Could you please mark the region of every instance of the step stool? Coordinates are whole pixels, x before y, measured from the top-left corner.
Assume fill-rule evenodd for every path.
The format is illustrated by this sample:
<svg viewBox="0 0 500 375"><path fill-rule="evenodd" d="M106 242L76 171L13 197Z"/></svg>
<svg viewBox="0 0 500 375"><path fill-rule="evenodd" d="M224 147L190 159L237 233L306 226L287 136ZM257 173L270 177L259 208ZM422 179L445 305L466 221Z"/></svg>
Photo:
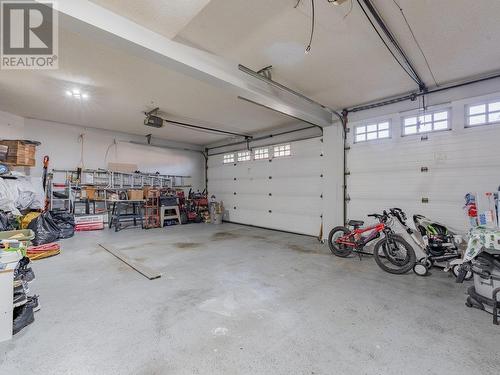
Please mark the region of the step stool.
<svg viewBox="0 0 500 375"><path fill-rule="evenodd" d="M164 225L164 221L167 220L178 220L179 225L180 225L182 224L181 220L180 211L178 206L161 206L160 209L160 226L163 227ZM165 211L171 211L172 215L165 216ZM175 212L175 215L172 214Z"/></svg>

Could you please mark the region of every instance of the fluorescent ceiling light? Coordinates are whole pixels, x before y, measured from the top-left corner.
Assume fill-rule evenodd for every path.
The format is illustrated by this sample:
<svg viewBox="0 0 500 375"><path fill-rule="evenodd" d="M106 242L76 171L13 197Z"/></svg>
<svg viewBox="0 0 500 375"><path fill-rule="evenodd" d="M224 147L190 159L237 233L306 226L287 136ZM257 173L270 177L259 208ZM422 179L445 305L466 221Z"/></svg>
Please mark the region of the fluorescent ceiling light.
<svg viewBox="0 0 500 375"><path fill-rule="evenodd" d="M83 93L78 89L74 88L76 89L68 90L66 90L66 96L71 97L75 99L82 99L86 100L89 99L89 94L87 93Z"/></svg>

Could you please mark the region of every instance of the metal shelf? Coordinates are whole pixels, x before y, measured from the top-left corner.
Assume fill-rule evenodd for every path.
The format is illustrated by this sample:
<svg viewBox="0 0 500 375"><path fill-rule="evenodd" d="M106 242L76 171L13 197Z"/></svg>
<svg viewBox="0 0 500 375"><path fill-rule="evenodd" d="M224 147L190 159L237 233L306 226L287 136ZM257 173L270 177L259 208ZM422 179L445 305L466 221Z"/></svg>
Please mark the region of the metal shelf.
<svg viewBox="0 0 500 375"><path fill-rule="evenodd" d="M71 212L76 202L79 202L78 191L83 187L91 187L97 191L101 191L101 196L93 200L95 202L103 203L107 209L109 201L107 191L119 191L131 189L142 189L145 187L151 187L161 189L174 189L189 188L193 186L187 181L193 177L189 176L169 175L163 175L143 173L129 173L117 172L100 169L83 169L80 173L80 181L77 170L69 170L53 169L49 177L50 197L50 203L53 208L53 202L69 202L69 207L64 203L64 208ZM53 197L52 191L69 191L69 198L65 199ZM65 185L59 182L53 182L56 174L64 174ZM57 180L63 180L60 176Z"/></svg>

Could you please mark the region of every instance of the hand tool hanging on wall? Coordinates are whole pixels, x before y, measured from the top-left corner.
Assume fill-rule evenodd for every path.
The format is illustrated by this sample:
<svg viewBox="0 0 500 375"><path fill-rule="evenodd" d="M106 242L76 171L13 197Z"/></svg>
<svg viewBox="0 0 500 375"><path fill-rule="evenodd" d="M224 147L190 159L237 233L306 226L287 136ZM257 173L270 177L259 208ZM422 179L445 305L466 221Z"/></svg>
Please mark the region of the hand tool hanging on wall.
<svg viewBox="0 0 500 375"><path fill-rule="evenodd" d="M47 177L49 161L49 156L45 155L43 159L43 169L42 182L44 191L46 191L47 183Z"/></svg>

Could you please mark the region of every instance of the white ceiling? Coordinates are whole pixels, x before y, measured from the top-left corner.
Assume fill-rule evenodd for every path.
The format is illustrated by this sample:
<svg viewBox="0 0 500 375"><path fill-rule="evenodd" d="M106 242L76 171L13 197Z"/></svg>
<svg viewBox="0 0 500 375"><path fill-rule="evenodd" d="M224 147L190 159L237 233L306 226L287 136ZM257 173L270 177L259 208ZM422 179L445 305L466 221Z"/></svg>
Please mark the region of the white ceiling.
<svg viewBox="0 0 500 375"><path fill-rule="evenodd" d="M303 0L298 8L293 9L297 0L143 0L91 0L96 3L174 40L195 46L257 70L272 63L274 79L332 108L342 108L414 90L416 85L402 72L376 36L354 0L353 11L347 16L349 1L341 6L333 6L325 0L316 0L316 30L311 53L306 56L304 49L309 37L310 23L310 0ZM144 128L142 111L157 106L174 117L227 130L250 133L287 124L289 119L268 110L240 101L231 93L134 56L105 44L62 30L60 37L60 69L55 71L0 71L0 109L24 116L140 134L152 133L157 137L196 144L207 144L225 137L167 126L163 129ZM399 0L439 82L443 83L500 69L500 21L500 0ZM432 87L432 79L393 0L374 0L382 15L414 63L426 83ZM91 99L81 104L66 97L64 91L77 86L89 92Z"/></svg>
<svg viewBox="0 0 500 375"><path fill-rule="evenodd" d="M170 39L174 37L181 30L211 1L209 0L143 0L139 1L135 0L89 0L95 3L148 28Z"/></svg>
<svg viewBox="0 0 500 375"><path fill-rule="evenodd" d="M355 0L352 11L345 19L350 6L349 1L340 6L329 5L326 0L316 0L316 31L310 55L303 54L308 41L310 28L310 0L302 0L298 9L294 9L297 0L213 0L177 35L176 40L188 42L256 69L272 64L275 79L333 108L342 108L413 90L415 86L394 61L372 29ZM439 83L447 82L482 73L500 69L500 23L497 18L500 13L500 1L494 0L398 0L424 51ZM433 85L432 79L400 13L392 0L373 0L381 14L413 61L424 80L429 86Z"/></svg>
<svg viewBox="0 0 500 375"><path fill-rule="evenodd" d="M274 112L239 100L235 94L125 53L108 45L96 43L76 34L65 31L60 36L60 49L59 69L51 71L1 71L0 76L0 110L23 116L71 124L101 128L143 135L151 133L156 137L193 144L204 144L226 138L226 135L214 135L167 125L162 130L144 126L144 111L159 106L167 118L237 132L249 133L289 123L290 119ZM65 91L76 87L90 94L90 99L80 102L66 96Z"/></svg>

